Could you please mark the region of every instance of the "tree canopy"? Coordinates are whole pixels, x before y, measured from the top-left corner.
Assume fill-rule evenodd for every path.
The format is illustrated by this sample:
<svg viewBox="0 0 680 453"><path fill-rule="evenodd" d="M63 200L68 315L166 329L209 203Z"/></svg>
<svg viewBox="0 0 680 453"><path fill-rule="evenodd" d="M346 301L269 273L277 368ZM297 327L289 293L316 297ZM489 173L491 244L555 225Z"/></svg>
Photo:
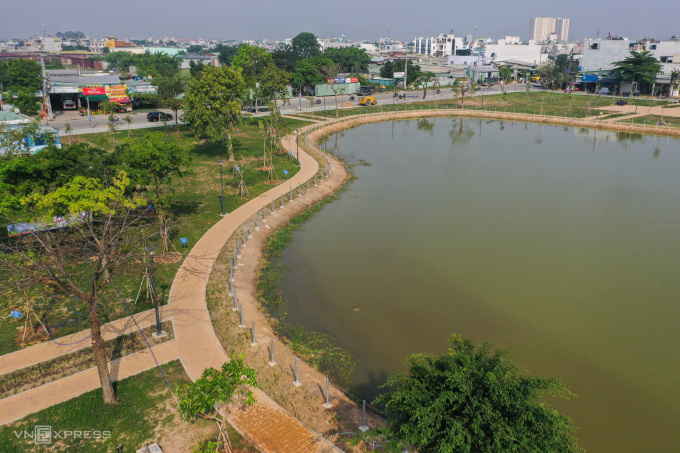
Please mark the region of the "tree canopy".
<svg viewBox="0 0 680 453"><path fill-rule="evenodd" d="M184 99L184 109L183 120L189 123L198 136L206 135L218 140L230 138L230 130L242 120L241 112L242 104L246 95L246 84L240 72L231 68L206 66L201 77L190 81Z"/></svg>
<svg viewBox="0 0 680 453"><path fill-rule="evenodd" d="M213 48L212 51L218 54L218 59L221 65L226 66L230 66L233 59L239 51L240 46L237 45L219 44Z"/></svg>
<svg viewBox="0 0 680 453"><path fill-rule="evenodd" d="M355 73L364 73L368 72L368 66L372 58L367 54L365 50L350 46L351 47L333 48L329 48L324 51L323 56L338 64L340 72Z"/></svg>
<svg viewBox="0 0 680 453"><path fill-rule="evenodd" d="M0 62L0 85L5 92L16 92L24 90L34 93L40 91L42 88L43 81L41 65L36 61L29 59L14 59Z"/></svg>
<svg viewBox="0 0 680 453"><path fill-rule="evenodd" d="M578 61L571 56L573 55L561 54L556 56L554 60L551 60L542 66L539 70L541 77L545 79L547 85L553 89L562 88L567 84L576 80L578 73Z"/></svg>
<svg viewBox="0 0 680 453"><path fill-rule="evenodd" d="M294 37L291 42L291 50L299 59L303 59L317 56L321 54L321 48L314 34L309 32L302 32Z"/></svg>
<svg viewBox="0 0 680 453"><path fill-rule="evenodd" d="M572 394L558 379L528 376L511 361L507 350L494 350L488 342L476 348L471 341L454 334L451 339L449 352L440 356L417 354L408 358L409 372L390 377L386 386L391 390L375 399L377 403L383 405L389 416L386 426L379 431L384 435L422 452L515 452L539 451L566 452L579 451L576 442L571 434L574 429L572 421L538 400L544 392L565 398Z"/></svg>
<svg viewBox="0 0 680 453"><path fill-rule="evenodd" d="M312 87L318 84L326 83L326 78L320 69L324 66L328 66L333 64L332 60L326 58L322 56L315 56L299 61L296 66L295 71L292 77L292 82L294 86L303 88L308 86Z"/></svg>
<svg viewBox="0 0 680 453"><path fill-rule="evenodd" d="M613 63L617 68L617 72L623 80L639 82L645 88L649 87L655 83L656 77L661 70L661 64L651 52L647 51L638 52L636 51L631 51L630 56L621 61Z"/></svg>

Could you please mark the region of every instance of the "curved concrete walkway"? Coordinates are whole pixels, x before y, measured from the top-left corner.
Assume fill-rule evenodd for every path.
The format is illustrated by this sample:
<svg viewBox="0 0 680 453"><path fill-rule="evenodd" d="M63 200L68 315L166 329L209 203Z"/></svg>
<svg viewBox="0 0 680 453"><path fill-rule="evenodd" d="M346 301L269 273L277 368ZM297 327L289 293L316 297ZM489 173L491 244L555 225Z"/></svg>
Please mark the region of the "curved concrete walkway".
<svg viewBox="0 0 680 453"><path fill-rule="evenodd" d="M228 214L205 233L192 249L174 279L167 305L163 307L162 320L173 320L175 339L152 347L159 364L179 359L192 380L197 379L207 367L219 368L229 358L214 333L206 302L206 288L210 273L221 250L231 236L246 221L265 206L288 192L290 188L304 183L318 172L319 166L313 157L299 150L300 171L284 183L268 191ZM47 407L70 399L99 387L99 380L95 367L0 400L0 425L10 423ZM320 437L278 406L259 390L252 414L268 414L272 417L267 429L273 429L279 423L284 431L298 434L285 436L285 445L276 443L275 438L269 437L266 445L258 446L262 451L292 452L317 450ZM0 357L0 374L4 374L90 346L87 331L82 331L56 340L60 343L72 343L85 339L77 344L62 346L52 342L37 345ZM146 350L109 362L113 379L122 379L154 367L156 363L150 352ZM104 339L110 339L137 329L129 317L103 325ZM236 428L252 437L258 428L249 424L259 417L241 416L234 420ZM155 322L153 309L134 316L142 328ZM293 133L281 140L288 151L297 152Z"/></svg>

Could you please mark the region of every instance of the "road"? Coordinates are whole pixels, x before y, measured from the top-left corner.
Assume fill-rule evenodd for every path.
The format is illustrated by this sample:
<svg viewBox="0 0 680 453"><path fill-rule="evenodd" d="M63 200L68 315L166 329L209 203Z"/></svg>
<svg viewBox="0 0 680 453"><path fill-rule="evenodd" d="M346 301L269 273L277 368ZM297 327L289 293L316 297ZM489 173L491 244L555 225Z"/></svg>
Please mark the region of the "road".
<svg viewBox="0 0 680 453"><path fill-rule="evenodd" d="M73 130L72 135L104 132L108 130L108 117L104 115L93 115L90 122L87 117L81 117L77 111L62 111L55 113L53 120L47 121L43 120L42 124L48 125L58 130L63 139L65 135L65 127L68 122ZM429 88L425 99L423 99L423 90L407 92L407 99L396 99L391 92L374 94L379 105L398 105L424 101L445 101L453 99L451 88L440 88L440 93L436 94L434 89ZM117 114L118 119L115 124L120 130L145 128L163 126L163 123L151 123L146 120L147 109L139 112ZM303 97L301 102L296 98L290 99L290 103L278 101L277 105L280 111L285 114L294 114L300 112L324 111L323 97L321 104L310 105L308 100ZM491 87L483 87L470 96L498 94L502 91L499 84ZM325 110L333 110L335 106L335 96L328 96L325 101ZM348 95L339 95L338 100L339 105L350 100ZM129 126L123 121L123 117L130 115L132 122ZM517 92L525 91L525 85L521 84L516 87ZM515 88L512 84L505 88L510 93L515 92ZM357 105L359 97L355 95L355 100L351 102ZM172 111L165 109L159 110L173 115ZM268 113L253 114L253 116L264 116ZM532 87L532 91L542 90L542 88ZM403 90L397 90L398 93L403 93ZM183 114L180 110L179 117Z"/></svg>

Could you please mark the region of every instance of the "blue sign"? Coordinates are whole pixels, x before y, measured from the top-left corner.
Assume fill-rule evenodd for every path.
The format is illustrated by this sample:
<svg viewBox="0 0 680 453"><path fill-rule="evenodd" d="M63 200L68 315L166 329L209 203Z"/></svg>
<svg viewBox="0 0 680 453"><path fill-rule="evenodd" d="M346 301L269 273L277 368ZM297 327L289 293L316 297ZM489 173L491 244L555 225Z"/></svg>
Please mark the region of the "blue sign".
<svg viewBox="0 0 680 453"><path fill-rule="evenodd" d="M594 74L583 74L582 77L582 81L585 82L597 82L598 80L598 75Z"/></svg>
<svg viewBox="0 0 680 453"><path fill-rule="evenodd" d="M180 242L183 244L188 244L188 238L180 238Z"/></svg>
<svg viewBox="0 0 680 453"><path fill-rule="evenodd" d="M17 319L21 319L22 317L21 312L17 310L13 310L12 312L11 310L11 318Z"/></svg>
<svg viewBox="0 0 680 453"><path fill-rule="evenodd" d="M283 172L285 176L286 175L288 174L288 170L284 170Z"/></svg>

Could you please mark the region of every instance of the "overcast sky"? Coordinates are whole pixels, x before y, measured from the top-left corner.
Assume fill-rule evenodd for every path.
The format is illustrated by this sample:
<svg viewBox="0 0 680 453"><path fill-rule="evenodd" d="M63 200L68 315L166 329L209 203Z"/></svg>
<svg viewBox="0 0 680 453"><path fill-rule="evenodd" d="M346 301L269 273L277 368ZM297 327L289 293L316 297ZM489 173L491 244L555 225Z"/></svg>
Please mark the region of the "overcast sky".
<svg viewBox="0 0 680 453"><path fill-rule="evenodd" d="M490 0L459 2L442 0L418 1L391 0L350 0L328 1L292 0L251 0L245 1L223 0L120 0L116 2L85 0L21 0L4 2L0 19L0 39L19 38L41 35L44 21L47 35L69 30L80 31L91 37L115 36L120 39L157 37L239 39L266 39L281 40L303 31L311 32L320 37L345 35L352 40L375 40L390 33L391 38L409 40L416 36L430 36L453 31L455 35L491 36L495 38L507 35L528 39L529 20L533 17L563 17L571 19L569 39L574 41L589 37L612 35L628 37L632 40L648 37L664 40L674 35L680 36L680 23L677 19L677 0L660 0L647 4L627 4L618 0L590 0L515 2L504 0Z"/></svg>

